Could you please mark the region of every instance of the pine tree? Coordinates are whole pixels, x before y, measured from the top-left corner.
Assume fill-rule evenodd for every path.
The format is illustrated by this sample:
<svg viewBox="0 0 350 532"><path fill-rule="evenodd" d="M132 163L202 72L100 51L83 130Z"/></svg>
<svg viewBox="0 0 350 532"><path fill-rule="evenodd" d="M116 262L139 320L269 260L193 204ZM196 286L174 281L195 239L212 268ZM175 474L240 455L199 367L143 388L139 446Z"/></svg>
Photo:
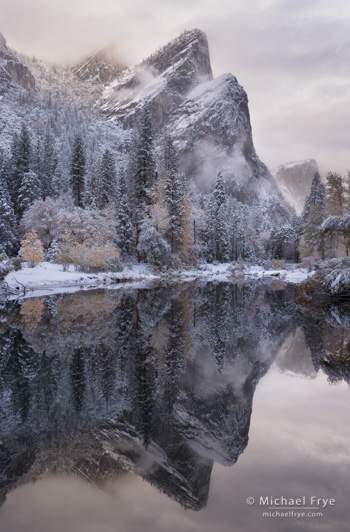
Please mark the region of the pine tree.
<svg viewBox="0 0 350 532"><path fill-rule="evenodd" d="M210 252L213 260L223 261L228 260L228 235L227 214L226 193L224 187L224 179L220 171L218 174L213 192L210 198L209 205L208 222L207 226L210 233Z"/></svg>
<svg viewBox="0 0 350 532"><path fill-rule="evenodd" d="M22 182L21 186L18 192L18 213L21 217L25 211L37 200L41 198L41 191L39 179L37 174L30 170L23 175Z"/></svg>
<svg viewBox="0 0 350 532"><path fill-rule="evenodd" d="M93 159L91 158L88 165L88 169L86 179L86 186L84 198L85 200L85 205L89 207L94 210L100 208L101 202L101 193L102 189L101 174L101 158L98 159L95 166Z"/></svg>
<svg viewBox="0 0 350 532"><path fill-rule="evenodd" d="M111 153L107 148L102 157L101 165L100 170L101 182L101 186L100 197L98 203L99 209L105 207L107 203L113 200L115 195L115 167L113 155Z"/></svg>
<svg viewBox="0 0 350 532"><path fill-rule="evenodd" d="M17 239L16 238L16 221L14 213L10 199L4 183L3 184L0 179L0 253L12 254L15 251Z"/></svg>
<svg viewBox="0 0 350 532"><path fill-rule="evenodd" d="M187 262L189 260L191 247L193 246L193 239L191 221L191 203L188 195L186 194L184 195L183 206L184 211L181 223L183 232L182 233L182 244L180 254L180 258L183 262ZM195 262L197 257L194 257Z"/></svg>
<svg viewBox="0 0 350 532"><path fill-rule="evenodd" d="M168 233L168 240L170 244L172 253L179 253L184 244L183 240L184 234L183 222L184 214L184 201L185 189L184 176L179 173L178 157L171 137L167 137L166 141L165 158L166 181L165 184L165 198L169 213L170 221Z"/></svg>
<svg viewBox="0 0 350 532"><path fill-rule="evenodd" d="M85 179L85 175L86 171L85 168L86 163L85 158L82 140L78 134L75 138L73 149L71 164L71 184L74 201L76 206L83 208L84 206Z"/></svg>
<svg viewBox="0 0 350 532"><path fill-rule="evenodd" d="M126 185L124 173L122 172L120 176L118 193L119 199L117 210L117 241L116 243L122 254L124 260L132 257L134 253L134 238L132 220L132 214L129 195Z"/></svg>
<svg viewBox="0 0 350 532"><path fill-rule="evenodd" d="M156 168L153 137L151 116L147 107L145 107L140 120L136 144L132 158L130 171L133 197L133 212L135 224L135 241L137 249L141 226L144 215L145 209L150 203L150 191L156 178Z"/></svg>
<svg viewBox="0 0 350 532"><path fill-rule="evenodd" d="M245 240L245 230L247 225L248 211L247 207L234 198L229 196L227 202L227 223L229 238L229 242L230 254L229 259L236 261L241 256L244 254Z"/></svg>
<svg viewBox="0 0 350 532"><path fill-rule="evenodd" d="M325 249L324 236L319 230L324 219L325 201L325 187L321 182L319 173L316 172L313 179L310 192L305 201L304 209L302 215L302 235L299 246L299 253L302 258L315 254L324 259Z"/></svg>
<svg viewBox="0 0 350 532"><path fill-rule="evenodd" d="M11 156L10 165L8 169L8 178L7 182L13 205L16 216L20 217L23 213L19 205L19 192L22 185L23 176L30 171L31 157L31 145L29 133L26 126L23 124L20 135L15 134L13 140L11 152Z"/></svg>
<svg viewBox="0 0 350 532"><path fill-rule="evenodd" d="M58 160L55 148L54 137L49 133L45 136L43 153L42 174L42 182L41 186L43 199L44 199L48 196L52 197L54 193L53 182Z"/></svg>
<svg viewBox="0 0 350 532"><path fill-rule="evenodd" d="M311 207L316 204L320 206L321 210L324 210L325 206L325 187L321 181L320 174L316 172L312 181L310 192L308 196L306 197L304 207L302 214L302 220L304 224L309 214Z"/></svg>

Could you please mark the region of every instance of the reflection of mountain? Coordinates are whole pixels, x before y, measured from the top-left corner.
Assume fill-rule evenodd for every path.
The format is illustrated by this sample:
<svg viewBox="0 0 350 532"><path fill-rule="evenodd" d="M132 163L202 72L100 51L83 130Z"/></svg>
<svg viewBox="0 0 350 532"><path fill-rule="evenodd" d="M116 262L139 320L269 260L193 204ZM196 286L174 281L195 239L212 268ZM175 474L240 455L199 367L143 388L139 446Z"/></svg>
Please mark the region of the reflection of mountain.
<svg viewBox="0 0 350 532"><path fill-rule="evenodd" d="M310 351L306 345L304 335L300 326L294 333L287 337L280 350L276 360L276 364L281 371L285 373L308 377L311 378L315 377L317 373L313 364Z"/></svg>
<svg viewBox="0 0 350 532"><path fill-rule="evenodd" d="M100 483L107 477L133 471L188 508L201 509L207 502L213 460L229 466L234 463L247 445L253 394L257 383L267 370L284 340L295 328L295 309L292 292L273 291L261 285L240 286L225 284L190 285L179 287L112 293L95 292L53 298L20 308L18 304L9 305L4 310L1 322L5 333L0 340L0 427L1 435L0 458L0 492L3 496L16 485L40 478L50 473L73 472L94 483Z"/></svg>

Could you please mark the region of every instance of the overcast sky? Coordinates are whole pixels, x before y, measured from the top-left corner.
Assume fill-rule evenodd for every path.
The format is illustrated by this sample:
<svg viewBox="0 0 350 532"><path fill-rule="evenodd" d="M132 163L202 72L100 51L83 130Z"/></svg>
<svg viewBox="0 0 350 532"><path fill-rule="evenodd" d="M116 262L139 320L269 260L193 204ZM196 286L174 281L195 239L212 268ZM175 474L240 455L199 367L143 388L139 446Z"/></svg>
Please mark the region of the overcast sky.
<svg viewBox="0 0 350 532"><path fill-rule="evenodd" d="M260 158L272 169L282 163L308 158L316 158L323 173L329 170L346 171L350 165L350 2L345 0L232 0L51 0L0 0L0 29L12 49L47 60L73 61L108 44L115 43L120 59L131 66L186 29L197 27L205 31L208 37L214 77L226 72L234 73L248 94L255 147Z"/></svg>

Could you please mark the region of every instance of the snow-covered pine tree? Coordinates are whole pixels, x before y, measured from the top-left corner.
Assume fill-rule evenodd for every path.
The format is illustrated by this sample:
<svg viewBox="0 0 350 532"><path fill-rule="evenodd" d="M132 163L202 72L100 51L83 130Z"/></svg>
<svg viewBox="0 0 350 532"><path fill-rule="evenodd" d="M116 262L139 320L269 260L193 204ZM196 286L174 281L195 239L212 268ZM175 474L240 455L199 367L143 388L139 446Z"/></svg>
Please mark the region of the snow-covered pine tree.
<svg viewBox="0 0 350 532"><path fill-rule="evenodd" d="M71 177L69 168L67 168L67 165L62 154L63 147L61 143L58 148L57 164L55 168L51 183L52 191L52 197L56 198L65 193L71 193L71 186L70 181Z"/></svg>
<svg viewBox="0 0 350 532"><path fill-rule="evenodd" d="M167 264L170 258L170 246L152 225L147 220L142 223L137 250L140 260L159 266Z"/></svg>
<svg viewBox="0 0 350 532"><path fill-rule="evenodd" d="M143 219L146 206L150 204L149 192L156 179L156 167L152 126L151 116L148 108L145 106L139 122L136 141L131 160L130 174L132 191L133 209L133 216L135 224L135 238L136 248L138 244L141 228L141 224Z"/></svg>
<svg viewBox="0 0 350 532"><path fill-rule="evenodd" d="M210 233L210 249L213 260L216 260L222 262L227 261L229 256L228 249L228 240L227 207L227 198L224 186L224 181L222 173L219 171L216 181L215 186L210 198L209 205L208 222L207 226Z"/></svg>
<svg viewBox="0 0 350 532"><path fill-rule="evenodd" d="M23 123L20 135L15 134L13 140L11 152L11 158L7 184L16 216L19 217L22 215L18 200L24 174L30 171L31 157L31 143L29 133L27 128Z"/></svg>
<svg viewBox="0 0 350 532"><path fill-rule="evenodd" d="M184 234L183 221L185 209L184 207L185 185L185 179L183 175L179 173L179 166L177 153L171 137L169 135L166 140L165 157L165 169L166 173L165 192L165 198L169 213L170 220L168 234L168 241L169 241L172 253L179 253L184 245Z"/></svg>
<svg viewBox="0 0 350 532"><path fill-rule="evenodd" d="M245 230L247 226L248 212L247 206L237 201L238 200L230 195L227 200L227 219L229 239L229 248L230 254L229 259L235 261L244 254L245 240Z"/></svg>
<svg viewBox="0 0 350 532"><path fill-rule="evenodd" d="M76 135L74 142L71 163L71 179L70 179L74 201L75 205L82 208L84 207L85 176L86 172L85 168L86 164L82 139L80 135Z"/></svg>
<svg viewBox="0 0 350 532"><path fill-rule="evenodd" d="M41 195L40 181L36 173L30 170L24 174L22 178L22 183L19 189L18 194L18 213L21 217L25 211L37 200L40 199Z"/></svg>
<svg viewBox="0 0 350 532"><path fill-rule="evenodd" d="M0 253L4 252L10 256L15 250L17 241L16 236L16 221L12 205L9 196L5 183L0 181Z"/></svg>
<svg viewBox="0 0 350 532"><path fill-rule="evenodd" d="M312 181L310 193L306 198L302 216L302 235L299 246L299 253L302 258L315 254L319 255L323 259L325 252L324 245L324 236L320 233L319 229L324 219L325 201L325 187L321 181L319 173L316 172Z"/></svg>
<svg viewBox="0 0 350 532"><path fill-rule="evenodd" d="M53 185L53 181L58 160L55 148L54 138L50 132L45 135L43 152L42 171L42 182L41 186L43 199L44 199L48 196L52 197L54 192Z"/></svg>
<svg viewBox="0 0 350 532"><path fill-rule="evenodd" d="M191 219L191 215L192 211L191 204L189 196L185 192L183 202L184 212L181 224L183 232L182 235L182 244L180 254L180 259L184 262L196 262L197 259L196 254L193 253L193 239ZM192 257L191 255L192 250Z"/></svg>
<svg viewBox="0 0 350 532"><path fill-rule="evenodd" d="M94 210L98 209L100 205L101 192L102 188L101 177L101 160L99 157L95 165L91 156L87 165L86 184L85 190L84 199L85 206L90 208Z"/></svg>
<svg viewBox="0 0 350 532"><path fill-rule="evenodd" d="M308 196L306 197L304 207L302 214L302 220L304 224L308 215L310 211L311 206L318 204L323 211L325 207L325 194L326 194L324 185L321 181L320 174L316 172L312 181L310 192Z"/></svg>
<svg viewBox="0 0 350 532"><path fill-rule="evenodd" d="M116 243L122 254L124 260L131 258L134 254L134 237L132 219L132 213L129 193L126 184L124 172L122 171L120 175L118 191L119 202L117 208L117 239Z"/></svg>
<svg viewBox="0 0 350 532"><path fill-rule="evenodd" d="M47 251L46 256L46 260L50 262L51 263L55 263L56 257L56 256L59 252L60 248L60 244L58 240L56 239L54 239L50 245Z"/></svg>
<svg viewBox="0 0 350 532"><path fill-rule="evenodd" d="M109 202L114 200L115 194L115 183L116 179L115 170L115 165L114 158L112 154L109 149L106 149L102 157L100 171L101 180L101 184L100 197L98 203L98 207L102 209Z"/></svg>

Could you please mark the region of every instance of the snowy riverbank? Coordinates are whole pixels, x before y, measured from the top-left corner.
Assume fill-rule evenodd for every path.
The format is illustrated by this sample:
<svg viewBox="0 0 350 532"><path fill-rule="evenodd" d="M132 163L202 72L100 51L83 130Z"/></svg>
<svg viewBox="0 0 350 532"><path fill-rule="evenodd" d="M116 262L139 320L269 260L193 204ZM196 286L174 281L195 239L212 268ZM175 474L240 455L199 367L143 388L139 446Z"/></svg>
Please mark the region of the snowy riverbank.
<svg viewBox="0 0 350 532"><path fill-rule="evenodd" d="M261 278L268 277L278 279L290 283L300 283L314 272L309 273L304 269L297 269L294 265L290 265L288 269L274 270L266 270L258 266L245 267L242 271L234 271L231 263L219 264L209 264L201 265L197 268L192 268L177 270L169 270L165 272L155 272L148 264L137 264L124 267L123 272L113 273L109 272L105 273L89 274L75 271L72 265L68 271L64 271L61 265L44 262L33 268L25 266L22 270L10 272L4 279L7 287L12 295L45 295L78 291L96 288L117 288L124 285L138 286L144 281L161 281L178 280L184 282L202 278L207 280L228 281L233 281L237 276L249 278Z"/></svg>

